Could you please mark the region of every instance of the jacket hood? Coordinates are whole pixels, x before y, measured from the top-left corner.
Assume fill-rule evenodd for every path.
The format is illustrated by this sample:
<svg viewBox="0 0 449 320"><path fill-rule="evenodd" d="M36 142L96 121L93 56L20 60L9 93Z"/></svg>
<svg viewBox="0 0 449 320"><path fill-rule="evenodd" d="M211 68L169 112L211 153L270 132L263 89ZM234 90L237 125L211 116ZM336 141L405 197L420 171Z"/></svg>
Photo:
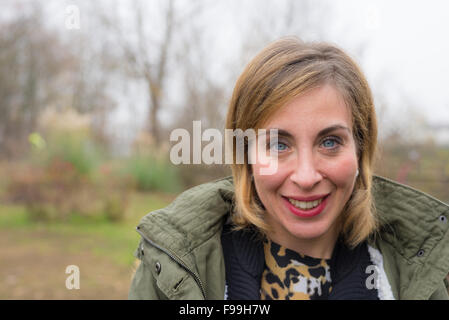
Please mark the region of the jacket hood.
<svg viewBox="0 0 449 320"><path fill-rule="evenodd" d="M396 262L396 267L401 269L398 283L405 295L409 292L426 292L422 286L427 286L429 291L436 287L438 280L442 282L449 270L449 222L449 206L435 198L422 192L380 176L373 176L373 188L374 202L380 222L380 229L376 242L382 242L392 253ZM224 178L196 186L183 192L168 206L150 213L143 217L138 226L139 230L155 243L182 258L187 266L194 268L194 261L190 253L196 248L222 230L223 225L233 205L234 190L232 175ZM403 272L403 268L407 268L407 272ZM425 279L421 281L413 281L417 279Z"/></svg>

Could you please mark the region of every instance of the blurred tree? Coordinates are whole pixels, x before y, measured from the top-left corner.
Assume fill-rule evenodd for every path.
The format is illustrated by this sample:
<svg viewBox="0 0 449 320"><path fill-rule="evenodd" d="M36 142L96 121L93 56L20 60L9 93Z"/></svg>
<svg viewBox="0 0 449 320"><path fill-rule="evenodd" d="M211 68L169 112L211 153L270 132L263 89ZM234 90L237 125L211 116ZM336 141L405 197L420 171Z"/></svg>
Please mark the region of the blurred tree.
<svg viewBox="0 0 449 320"><path fill-rule="evenodd" d="M124 69L127 75L144 81L149 98L148 105L148 128L156 146L160 145L162 140L161 125L158 118L164 104L168 75L169 65L177 62L173 60L176 48L173 44L175 35L180 32L200 9L199 2L194 2L188 6L188 10L181 10L180 6L175 5L175 1L171 0L160 2L153 1L149 4L138 0L133 0L127 4L126 10L128 14L123 20L118 11L114 12L105 8L96 12L108 32L116 36L112 41L121 51L119 58L121 62L120 66Z"/></svg>
<svg viewBox="0 0 449 320"><path fill-rule="evenodd" d="M73 65L74 57L67 52L55 33L44 27L43 20L43 15L38 4L34 2L30 11L16 11L16 16L9 21L0 21L0 142L1 156L10 158L20 155L26 146L28 134L32 132L35 126L38 113L60 95L61 79L66 71Z"/></svg>
<svg viewBox="0 0 449 320"><path fill-rule="evenodd" d="M107 45L101 43L99 44L89 38L89 34L81 34L76 37L71 38L78 44L71 48L73 54L76 58L75 64L71 78L69 87L69 94L70 100L67 106L82 114L88 114L92 117L91 130L95 140L105 147L106 151L110 151L112 142L108 130L109 113L115 108L117 104L111 88L114 85L111 68L107 62L112 59Z"/></svg>
<svg viewBox="0 0 449 320"><path fill-rule="evenodd" d="M107 145L105 129L107 112L114 106L111 96L106 92L108 75L102 72L100 61L101 57L107 56L102 50L93 46L91 41L86 41L86 34L72 32L65 29L56 28L48 23L48 17L63 10L59 7L45 7L42 2L19 1L2 4L4 9L8 8L10 13L9 18L0 20L0 115L0 157L15 158L24 154L27 147L27 136L35 130L37 117L46 108L60 109L72 108L82 113L89 113L93 119L92 128L97 138Z"/></svg>

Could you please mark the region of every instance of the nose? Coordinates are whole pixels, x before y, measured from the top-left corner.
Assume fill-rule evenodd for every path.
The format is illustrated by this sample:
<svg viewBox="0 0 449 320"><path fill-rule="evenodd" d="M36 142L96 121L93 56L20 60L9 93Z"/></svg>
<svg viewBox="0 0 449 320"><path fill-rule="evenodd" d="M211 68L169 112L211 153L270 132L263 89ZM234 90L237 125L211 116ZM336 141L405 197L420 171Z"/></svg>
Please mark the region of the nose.
<svg viewBox="0 0 449 320"><path fill-rule="evenodd" d="M322 174L318 170L312 154L305 152L301 152L303 153L299 156L297 158L296 164L290 176L290 180L303 190L312 190L323 178Z"/></svg>

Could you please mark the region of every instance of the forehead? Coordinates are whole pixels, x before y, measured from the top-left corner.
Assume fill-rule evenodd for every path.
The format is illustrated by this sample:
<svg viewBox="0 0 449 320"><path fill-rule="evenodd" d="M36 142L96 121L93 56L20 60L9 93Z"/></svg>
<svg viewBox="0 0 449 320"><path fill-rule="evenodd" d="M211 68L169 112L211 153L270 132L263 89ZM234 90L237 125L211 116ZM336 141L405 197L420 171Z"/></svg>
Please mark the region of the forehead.
<svg viewBox="0 0 449 320"><path fill-rule="evenodd" d="M276 128L296 129L301 128L314 130L318 130L330 125L340 124L352 129L352 117L351 112L344 99L337 89L330 85L326 85L314 89L298 97L294 98L285 104L268 119L265 127Z"/></svg>

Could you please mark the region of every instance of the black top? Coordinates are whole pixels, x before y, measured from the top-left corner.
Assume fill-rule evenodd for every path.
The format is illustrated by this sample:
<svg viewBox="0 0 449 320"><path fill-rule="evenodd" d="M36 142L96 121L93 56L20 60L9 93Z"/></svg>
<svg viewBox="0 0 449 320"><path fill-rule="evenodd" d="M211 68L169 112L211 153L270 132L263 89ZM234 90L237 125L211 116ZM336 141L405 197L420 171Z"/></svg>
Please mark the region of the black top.
<svg viewBox="0 0 449 320"><path fill-rule="evenodd" d="M230 231L230 225L226 224L223 229L222 236L222 244L225 262L226 274L226 288L227 299L232 300L261 300L261 290L262 276L265 269L265 258L263 241L257 237L257 232L249 230L237 231ZM374 300L378 299L377 288L369 289L366 284L367 278L372 274L367 271L368 266L372 265L369 255L366 242L364 242L352 250L348 248L340 238L339 238L333 251L331 259L329 260L330 274L332 281L332 289L327 298L328 300L339 299Z"/></svg>

